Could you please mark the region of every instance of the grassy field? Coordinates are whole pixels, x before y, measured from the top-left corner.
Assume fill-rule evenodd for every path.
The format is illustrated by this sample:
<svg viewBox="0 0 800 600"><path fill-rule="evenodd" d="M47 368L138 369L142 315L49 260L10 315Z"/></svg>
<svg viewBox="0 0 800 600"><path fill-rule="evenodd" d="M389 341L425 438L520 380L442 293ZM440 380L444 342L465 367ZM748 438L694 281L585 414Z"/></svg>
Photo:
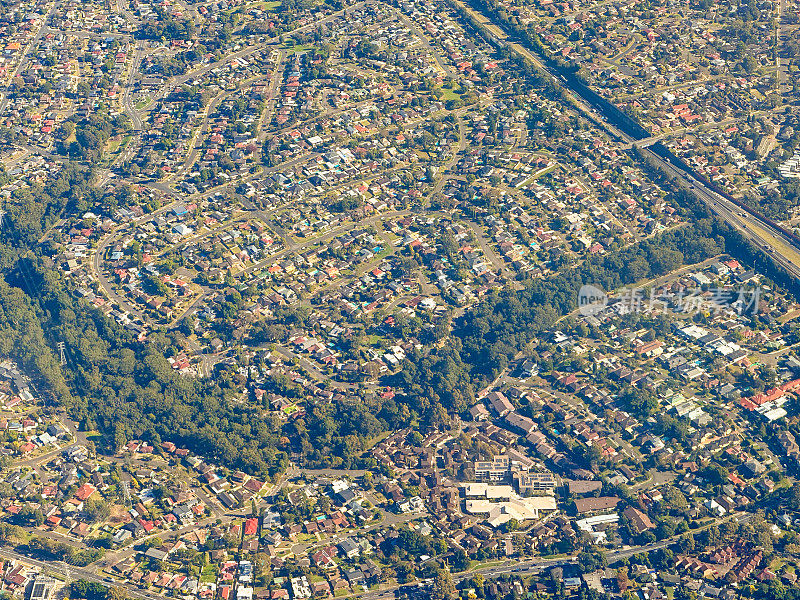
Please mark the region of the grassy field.
<svg viewBox="0 0 800 600"><path fill-rule="evenodd" d="M460 99L462 97L452 89L443 87L439 89L443 92L442 100L444 101Z"/></svg>
<svg viewBox="0 0 800 600"><path fill-rule="evenodd" d="M119 153L123 151L127 146L130 141L132 136L129 134L119 139L111 138L108 143L106 150L106 155L110 158Z"/></svg>
<svg viewBox="0 0 800 600"><path fill-rule="evenodd" d="M295 45L291 44L287 44L282 47L290 53L303 53L313 49L316 47L314 44L297 44Z"/></svg>
<svg viewBox="0 0 800 600"><path fill-rule="evenodd" d="M391 435L391 432L387 431L380 434L376 436L367 442L365 450L367 450L371 448Z"/></svg>
<svg viewBox="0 0 800 600"><path fill-rule="evenodd" d="M528 185L533 181L553 171L560 167L557 163L542 169L533 174L521 184L518 187L522 188Z"/></svg>
<svg viewBox="0 0 800 600"><path fill-rule="evenodd" d="M245 5L239 6L227 12L234 12L243 13L254 9L258 9L267 12L274 12L281 6L282 2L280 1L257 1L248 3Z"/></svg>

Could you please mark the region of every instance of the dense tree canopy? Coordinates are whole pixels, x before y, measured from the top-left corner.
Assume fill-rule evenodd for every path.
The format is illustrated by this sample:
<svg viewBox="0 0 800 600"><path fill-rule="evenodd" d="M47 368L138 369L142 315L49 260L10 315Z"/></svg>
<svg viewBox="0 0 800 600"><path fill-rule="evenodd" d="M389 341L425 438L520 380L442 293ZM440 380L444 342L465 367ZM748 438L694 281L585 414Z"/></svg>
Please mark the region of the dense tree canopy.
<svg viewBox="0 0 800 600"><path fill-rule="evenodd" d="M697 262L725 251L724 226L710 219L700 219L697 223L586 262L551 278L530 280L522 290L502 289L490 293L486 299L464 315L456 325L453 336L444 346L429 354L409 356L401 372L389 380L405 392L408 407L425 422L441 422L448 412L461 412L473 403L475 392L499 375L532 338L551 327L557 319L575 308L580 287L585 284L595 284L606 290L612 290L667 273L686 263ZM643 412L648 410L646 399L631 399Z"/></svg>
<svg viewBox="0 0 800 600"><path fill-rule="evenodd" d="M151 332L143 344L75 293L40 250L38 240L63 211L77 212L111 204L88 184L92 173L70 165L43 187L32 187L12 199L0 237L0 262L4 268L0 284L0 345L1 354L16 356L49 401L62 403L86 429L100 429L106 447L113 449L132 439L171 440L213 460L268 478L286 468L291 452L310 465L348 467L372 464L373 458L363 453L373 438L384 431L410 426L421 428L446 422L450 415L463 412L473 404L478 390L496 377L538 335L554 325L557 319L574 309L579 288L589 282L610 290L669 272L685 263L700 261L732 247L751 259L757 255L723 223L708 218L700 209L690 216L691 223L640 243L609 252L548 278L525 281L521 289L506 288L494 291L452 324L452 333L435 337L436 343L410 355L400 371L383 382L399 388L396 397L357 392L337 394L331 402L303 398L303 389L279 375L262 384L275 392L305 403L305 415L286 421L273 415L266 393L260 401L248 395L247 379L231 367L219 366L212 379L185 378L173 370L166 358L179 350L178 332ZM263 327L252 330L252 342L269 342L283 337L286 328L304 323L304 311L288 309L278 330ZM66 344L67 364L63 369L53 354L59 341ZM650 412L647 398L630 397L630 405L641 413ZM241 305L242 296L233 290L227 299L233 316ZM679 439L684 433L664 422L664 431Z"/></svg>

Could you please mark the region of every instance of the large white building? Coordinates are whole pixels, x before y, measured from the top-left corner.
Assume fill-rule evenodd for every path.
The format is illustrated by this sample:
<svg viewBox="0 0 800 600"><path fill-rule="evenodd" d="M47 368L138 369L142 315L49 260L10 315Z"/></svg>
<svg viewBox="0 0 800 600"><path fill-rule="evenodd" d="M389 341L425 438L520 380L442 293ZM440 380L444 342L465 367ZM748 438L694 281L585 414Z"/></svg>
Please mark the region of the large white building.
<svg viewBox="0 0 800 600"><path fill-rule="evenodd" d="M466 513L477 515L484 515L488 524L496 528L501 526L510 520L515 519L520 522L539 519L544 514L551 513L557 509L555 498L550 495L536 496L525 498L516 493L510 485L493 485L482 483L469 483L463 485L466 498Z"/></svg>

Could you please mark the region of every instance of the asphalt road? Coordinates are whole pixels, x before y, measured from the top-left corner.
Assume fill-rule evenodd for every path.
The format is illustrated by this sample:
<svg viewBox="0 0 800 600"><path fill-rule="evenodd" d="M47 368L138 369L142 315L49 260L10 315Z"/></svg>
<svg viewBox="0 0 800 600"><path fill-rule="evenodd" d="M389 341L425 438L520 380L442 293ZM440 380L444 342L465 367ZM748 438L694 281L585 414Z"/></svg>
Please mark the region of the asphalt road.
<svg viewBox="0 0 800 600"><path fill-rule="evenodd" d="M169 600L164 596L150 590L144 592L131 585L114 582L99 576L89 569L66 565L62 562L55 562L43 561L29 557L11 550L0 549L0 557L13 560L21 561L39 568L44 572L55 573L64 579L83 579L101 584L107 587L122 587L130 597L142 600Z"/></svg>
<svg viewBox="0 0 800 600"><path fill-rule="evenodd" d="M107 297L113 301L123 310L133 315L140 316L144 313L117 293L103 272L101 263L107 248L115 243L120 233L128 229L130 225L126 224L104 238L98 245L91 258L90 264L100 286ZM195 197L207 197L227 186L221 186L195 195L185 196L178 198L175 190L163 183L152 183L148 186L175 196L175 200L154 211L132 221L135 224L139 222L149 220L172 209L176 202L186 202ZM291 168L314 158L317 154L311 153L263 170L261 175ZM272 255L271 259L277 259L278 255ZM270 259L264 259L264 265Z"/></svg>
<svg viewBox="0 0 800 600"><path fill-rule="evenodd" d="M173 77L168 80L162 88L162 94L166 95L173 89L191 80L198 78L209 71L220 67L239 58L250 56L275 44L270 42L244 48L236 52L227 55L221 59L212 63L207 64L182 75ZM347 14L350 11L372 3L365 0L347 8L333 13L324 18L293 30L285 33L287 37L295 34L313 30L320 26Z"/></svg>
<svg viewBox="0 0 800 600"><path fill-rule="evenodd" d="M645 150L666 172L674 176L680 185L704 201L711 211L734 227L740 230L743 234L760 248L767 252L768 256L785 269L793 277L800 278L800 254L793 241L789 240L784 234L767 223L748 213L707 187L648 150Z"/></svg>
<svg viewBox="0 0 800 600"><path fill-rule="evenodd" d="M28 60L29 53L34 50L47 30L47 23L49 20L58 4L58 2L54 2L42 19L42 24L37 32L28 44L23 52L21 53L19 62L14 70L8 78L9 84L16 78L26 64ZM8 98L7 93L0 93L0 114L4 111L8 104Z"/></svg>
<svg viewBox="0 0 800 600"><path fill-rule="evenodd" d="M478 574L482 575L486 580L508 574L523 576L534 574L545 568L575 564L575 559L561 557L548 559L512 560L506 561L499 565L475 569L461 573L454 574L453 578L455 582L463 581L471 578ZM676 538L646 545L616 550L606 553L607 560L611 564L640 553L644 553L669 546L676 542ZM395 591L403 587L396 585L368 592L355 596L364 600L378 600L389 597L393 597Z"/></svg>
<svg viewBox="0 0 800 600"><path fill-rule="evenodd" d="M135 46L134 54L127 81L124 88L124 92L122 104L125 111L129 116L135 131L142 131L142 120L140 115L133 104L132 94L132 90L135 78L142 56L145 52L144 42L138 39Z"/></svg>
<svg viewBox="0 0 800 600"><path fill-rule="evenodd" d="M642 148L656 166L675 177L680 184L705 203L712 212L742 232L778 264L785 268L793 277L800 278L800 252L792 241L761 219L743 211L697 180L646 148ZM507 46L553 77L557 84L570 91L575 101L575 107L590 120L606 130L609 134L627 144L647 143L650 139L638 140L618 129L599 116L598 110L593 107L592 103L567 86L563 79L553 72L535 55L518 43L506 41L508 37L503 29L493 22L484 14L458 0L454 1L472 15L479 24L490 36L504 41Z"/></svg>

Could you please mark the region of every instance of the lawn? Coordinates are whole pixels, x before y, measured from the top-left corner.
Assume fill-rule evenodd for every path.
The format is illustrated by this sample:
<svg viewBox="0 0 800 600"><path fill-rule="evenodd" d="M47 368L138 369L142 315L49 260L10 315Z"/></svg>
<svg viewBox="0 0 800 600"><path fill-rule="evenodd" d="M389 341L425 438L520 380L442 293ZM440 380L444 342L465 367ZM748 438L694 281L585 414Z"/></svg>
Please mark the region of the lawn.
<svg viewBox="0 0 800 600"><path fill-rule="evenodd" d="M280 1L256 1L232 8L224 12L224 14L229 15L235 13L245 13L251 10L258 9L267 12L274 12L281 6L282 2Z"/></svg>
<svg viewBox="0 0 800 600"><path fill-rule="evenodd" d="M120 139L111 138L108 142L106 149L106 154L111 155L117 152L122 144Z"/></svg>
<svg viewBox="0 0 800 600"><path fill-rule="evenodd" d="M455 92L452 88L440 87L443 94L442 100L445 101L452 100L461 99L461 96Z"/></svg>
<svg viewBox="0 0 800 600"><path fill-rule="evenodd" d="M390 246L386 246L386 247L380 249L376 256L376 259L382 259L386 257L395 252L395 248L394 248Z"/></svg>
<svg viewBox="0 0 800 600"><path fill-rule="evenodd" d="M752 222L747 222L750 229L755 231L755 233L771 247L776 249L785 257L795 264L800 264L800 253L791 248L785 243L769 233L765 230Z"/></svg>
<svg viewBox="0 0 800 600"><path fill-rule="evenodd" d="M304 53L317 47L313 44L303 44L291 45L287 44L283 46L288 52L293 53Z"/></svg>
<svg viewBox="0 0 800 600"><path fill-rule="evenodd" d="M365 450L367 450L373 447L373 446L387 438L392 433L388 431L380 434L376 436L367 442Z"/></svg>
<svg viewBox="0 0 800 600"><path fill-rule="evenodd" d="M108 145L106 151L107 156L111 156L117 154L121 152L126 148L130 141L132 136L129 134L119 139L113 138L109 140Z"/></svg>
<svg viewBox="0 0 800 600"><path fill-rule="evenodd" d="M786 559L780 558L776 558L771 561L768 568L772 571L775 572L779 571L782 567L786 565L787 563Z"/></svg>
<svg viewBox="0 0 800 600"><path fill-rule="evenodd" d="M474 561L470 561L470 567L465 572L469 572L475 569L492 567L504 565L506 561L492 561L484 562Z"/></svg>
<svg viewBox="0 0 800 600"><path fill-rule="evenodd" d="M366 343L371 347L377 348L381 348L384 343L384 338L375 334L371 334L367 336Z"/></svg>
<svg viewBox="0 0 800 600"><path fill-rule="evenodd" d="M379 492L373 490L372 495L377 504L384 504L388 501L387 500L385 496Z"/></svg>
<svg viewBox="0 0 800 600"><path fill-rule="evenodd" d="M209 565L203 568L200 578L200 583L212 583L216 581L217 576L216 571L214 567Z"/></svg>

